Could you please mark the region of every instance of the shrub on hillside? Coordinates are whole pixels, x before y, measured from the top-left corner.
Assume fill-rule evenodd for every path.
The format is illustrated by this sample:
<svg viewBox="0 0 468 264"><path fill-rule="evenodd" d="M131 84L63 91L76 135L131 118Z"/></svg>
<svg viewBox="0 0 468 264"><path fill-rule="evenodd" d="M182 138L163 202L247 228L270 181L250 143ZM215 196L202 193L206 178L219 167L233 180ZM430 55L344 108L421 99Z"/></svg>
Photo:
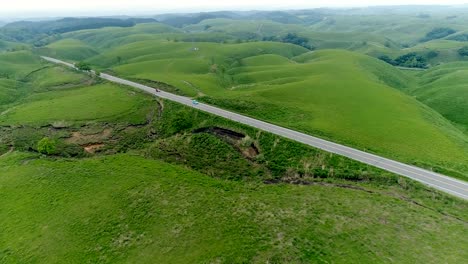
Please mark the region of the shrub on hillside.
<svg viewBox="0 0 468 264"><path fill-rule="evenodd" d="M428 67L426 59L422 56L414 52L412 52L407 54L400 56L394 60L387 56L388 55L383 55L378 57L379 59L388 63L395 66L405 67L412 68L426 68Z"/></svg>
<svg viewBox="0 0 468 264"><path fill-rule="evenodd" d="M468 34L464 33L466 34L461 34L454 36L450 37L449 40L452 40L462 42L467 42L468 40Z"/></svg>
<svg viewBox="0 0 468 264"><path fill-rule="evenodd" d="M449 28L434 28L434 29L427 33L425 37L421 39L421 42L424 42L436 39L440 39L450 35L456 33L456 30Z"/></svg>
<svg viewBox="0 0 468 264"><path fill-rule="evenodd" d="M467 46L460 48L458 51L459 55L464 56L462 57L468 56L468 46Z"/></svg>
<svg viewBox="0 0 468 264"><path fill-rule="evenodd" d="M432 50L434 51L430 51L426 54L426 58L429 59L431 59L436 58L439 54L439 52L437 51Z"/></svg>
<svg viewBox="0 0 468 264"><path fill-rule="evenodd" d="M393 59L386 55L380 55L382 56L377 57L381 60L388 63L388 64L395 65L396 65L396 63Z"/></svg>
<svg viewBox="0 0 468 264"><path fill-rule="evenodd" d="M396 59L395 58L395 62L400 66L405 67L419 68L423 68L427 67L427 65L425 59L421 56L415 53L416 52L412 52L401 56Z"/></svg>
<svg viewBox="0 0 468 264"><path fill-rule="evenodd" d="M47 137L45 137L39 141L37 145L37 151L43 154L50 155L55 154L56 150L56 143L54 140Z"/></svg>
<svg viewBox="0 0 468 264"><path fill-rule="evenodd" d="M305 48L310 50L314 50L315 48L311 45L309 43L309 39L304 37L299 36L295 33L288 33L288 34L284 36L279 38L275 36L265 37L264 36L263 41L278 41L286 43L289 43L301 46Z"/></svg>
<svg viewBox="0 0 468 264"><path fill-rule="evenodd" d="M75 67L79 69L79 70L86 71L91 71L91 67L88 63L84 62L79 62L75 64Z"/></svg>

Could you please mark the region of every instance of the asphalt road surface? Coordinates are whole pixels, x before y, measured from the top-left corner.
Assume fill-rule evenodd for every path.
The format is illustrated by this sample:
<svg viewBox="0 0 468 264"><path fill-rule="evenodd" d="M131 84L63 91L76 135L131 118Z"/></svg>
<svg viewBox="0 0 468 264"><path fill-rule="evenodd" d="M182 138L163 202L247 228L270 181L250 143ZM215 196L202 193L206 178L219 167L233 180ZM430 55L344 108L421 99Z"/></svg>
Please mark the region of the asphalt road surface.
<svg viewBox="0 0 468 264"><path fill-rule="evenodd" d="M333 153L347 157L354 160L380 168L393 173L407 177L432 187L463 199L468 200L468 183L430 171L365 152L328 141L302 133L275 125L208 105L202 103L194 104L192 99L162 91L157 92L154 88L130 81L106 74L102 73L100 77L109 81L130 86L144 91L159 97L180 103L219 116L247 125L296 141ZM48 57L41 57L46 60L55 63L63 64L70 67L74 67L74 65L63 61Z"/></svg>

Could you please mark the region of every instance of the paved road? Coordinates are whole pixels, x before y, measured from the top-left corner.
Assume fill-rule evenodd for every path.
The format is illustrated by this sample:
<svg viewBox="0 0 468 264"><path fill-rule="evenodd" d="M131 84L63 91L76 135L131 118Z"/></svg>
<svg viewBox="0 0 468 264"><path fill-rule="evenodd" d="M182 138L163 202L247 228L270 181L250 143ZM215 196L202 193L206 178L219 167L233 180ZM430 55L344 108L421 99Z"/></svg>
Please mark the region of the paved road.
<svg viewBox="0 0 468 264"><path fill-rule="evenodd" d="M200 103L197 105L192 104L192 99L162 91L156 92L154 88L106 74L102 73L100 77L109 81L126 85L139 89L159 97L180 103L213 114L244 124L287 138L318 148L326 151L344 156L360 162L374 166L415 180L432 187L463 199L468 200L468 183L426 170L382 157L328 141L282 127L258 120L208 105ZM70 67L74 67L72 64L48 57L43 57L44 59L54 63L58 63L66 65Z"/></svg>

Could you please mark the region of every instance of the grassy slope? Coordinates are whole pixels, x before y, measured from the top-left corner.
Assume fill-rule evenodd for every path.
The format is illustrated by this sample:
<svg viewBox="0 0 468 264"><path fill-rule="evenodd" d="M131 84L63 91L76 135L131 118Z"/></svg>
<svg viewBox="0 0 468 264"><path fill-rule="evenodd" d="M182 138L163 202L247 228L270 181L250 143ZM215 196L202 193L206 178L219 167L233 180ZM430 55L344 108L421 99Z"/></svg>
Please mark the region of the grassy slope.
<svg viewBox="0 0 468 264"><path fill-rule="evenodd" d="M0 77L6 77L12 79L20 80L25 77L31 72L40 68L42 64L40 58L34 55L29 51L15 51L17 52L0 53Z"/></svg>
<svg viewBox="0 0 468 264"><path fill-rule="evenodd" d="M30 83L31 91L36 92L43 92L53 90L60 90L66 88L71 88L85 84L89 84L93 83L90 77L73 70L67 69L58 65L48 65L48 67L44 68L29 75L26 80Z"/></svg>
<svg viewBox="0 0 468 264"><path fill-rule="evenodd" d="M459 31L455 35L466 32L466 16L452 11L442 12L429 11L430 17L424 17L417 13L400 14L401 10L395 10L395 16L390 18L371 13L364 15L357 14L343 16L338 13L331 13L321 22L309 28L302 25L290 25L266 21L238 21L227 19L207 19L198 24L185 27L184 30L191 30L192 34L183 34L177 29L155 23L137 26L130 29L107 29L83 31L70 33L66 36L82 40L95 47L106 48L144 40L155 39L159 40L176 39L187 41L203 39L207 41L218 41L216 35L225 34L225 41L231 41L237 38L247 38L254 33L259 39L263 36L280 36L290 32L294 32L311 39L311 44L319 49L334 48L347 49L375 56L386 54L394 57L411 52L425 54L430 51L437 51L439 55L429 60L430 65L436 65L441 63L466 60L456 52L461 47L465 46L465 42L450 41L450 36L443 39L416 44L422 37L433 28L442 26L454 28ZM458 124L464 123L464 117L463 100L459 98L456 103L450 106L451 110L441 109L448 107L445 102L448 97L444 95L436 95L434 89L428 89L421 98L423 103L427 103L445 117ZM211 76L198 76L196 81L188 84L186 80L179 80L173 84L181 88L186 93L192 95L198 94L199 86L208 87L214 81ZM201 63L197 60L188 61L167 61L161 62L168 66L167 75L172 75L165 78L157 76L159 80L169 82L174 79L184 79L184 77L173 73L175 68L189 64L196 65ZM398 42L417 45L402 50ZM453 91L445 94L463 93L463 88L452 88ZM422 79L419 91L423 91L427 83ZM458 112L456 119L450 117L456 114L447 114L447 111ZM438 98L430 102L430 93ZM112 44L107 43L109 39L114 40ZM398 17L398 22L393 18Z"/></svg>
<svg viewBox="0 0 468 264"><path fill-rule="evenodd" d="M127 44L134 42L155 39L161 39L166 35L170 36L172 34L180 33L181 31L166 25L157 23L151 23L149 24L137 24L136 26L129 28L106 28L95 30L84 30L68 33L63 35L64 38L69 38L79 40L91 46L100 50L104 50L110 48Z"/></svg>
<svg viewBox="0 0 468 264"><path fill-rule="evenodd" d="M226 73L217 75L211 73L215 68L219 71L223 68L227 71L230 64L243 58L261 54L277 54L289 58L299 55L308 50L295 45L269 42L235 44L197 43L193 45L189 43L178 43L163 41L144 41L125 45L104 53L91 59L91 63L102 68L116 66L113 70L125 76L163 81L180 88L185 93L189 95L196 95L201 89L205 94L220 93L224 92L220 87L225 82L231 82ZM117 62L117 57L121 57L121 63ZM194 47L199 49L194 51Z"/></svg>
<svg viewBox="0 0 468 264"><path fill-rule="evenodd" d="M365 56L342 51L321 51L305 54L305 50L291 50L289 46L277 43L250 43L235 45L227 45L208 43L197 43L198 51L191 50L191 44L154 41L146 41L123 46L107 52L90 60L91 63L106 67L116 65L116 57L121 56L123 65L115 66L113 70L125 77L163 81L180 88L187 96L207 95L216 99L209 102L283 125L320 135L379 153L405 161L433 167L443 167L466 174L468 170L466 166L468 156L465 136L435 112L393 88L402 89L415 81L384 63ZM228 77L213 73L213 65L218 67L224 63ZM295 58L292 62L291 58L302 53L306 55Z"/></svg>
<svg viewBox="0 0 468 264"><path fill-rule="evenodd" d="M377 81L365 69L373 65L382 67L379 63L361 56L337 51L318 52L310 57L312 64L291 65L286 73L285 67L247 68L245 76L251 79L255 86L246 88L233 98L241 99L246 96L251 101L265 101L286 107L297 108L297 113L278 117L273 114L263 113L262 118L276 121L282 124L308 131L322 131L330 138L343 140L362 147L371 147L381 153L391 153L404 159L420 157L427 160L449 162L457 160L460 165L465 163L468 156L464 142L466 138L434 112L424 107L416 101ZM292 76L309 75L299 81L278 85L265 85L261 83L270 81L272 76L280 79L282 74ZM392 74L391 69L383 67L388 75ZM385 81L387 76L378 76ZM421 149L426 154L421 157ZM388 80L395 80L392 75ZM430 150L436 145L436 150Z"/></svg>
<svg viewBox="0 0 468 264"><path fill-rule="evenodd" d="M65 60L80 61L98 54L93 48L78 40L74 39L63 39L48 45L44 47L39 49L38 52L44 55L52 57L59 57L65 59Z"/></svg>
<svg viewBox="0 0 468 264"><path fill-rule="evenodd" d="M258 34L259 37L266 36L275 36L284 35L288 33L303 31L304 27L300 25L288 24L284 24L267 20L243 21L228 19L207 19L195 25L191 25L184 28L186 30L198 32L202 31L215 32L225 32L238 38L245 39L252 35ZM209 27L209 29L205 28Z"/></svg>
<svg viewBox="0 0 468 264"><path fill-rule="evenodd" d="M137 124L145 120L146 116L138 109L144 106L149 101L140 95L123 88L110 84L101 84L92 86L70 90L48 92L34 95L29 97L14 107L7 113L0 117L0 124L5 125L24 124L41 126L60 121L74 121L78 122L110 120L118 119L122 117L130 117L129 122ZM112 102L108 104L104 104L104 102Z"/></svg>
<svg viewBox="0 0 468 264"><path fill-rule="evenodd" d="M3 40L0 39L0 51L14 50L23 49L27 49L29 48L28 45L16 42L12 42Z"/></svg>
<svg viewBox="0 0 468 264"><path fill-rule="evenodd" d="M111 263L133 262L198 263L214 262L228 263L251 262L257 263L274 262L288 262L303 263L332 261L339 263L392 261L402 263L424 262L429 263L459 263L468 257L463 247L467 242L465 223L419 206L382 195L330 186L296 186L286 185L270 186L217 180L183 168L161 162L128 155L121 155L80 160L59 160L37 159L17 152L0 158L0 196L2 200L0 214L0 249L0 260L5 263L22 262L37 262L58 263L65 259L70 263L94 262ZM461 211L467 204L460 204Z"/></svg>
<svg viewBox="0 0 468 264"><path fill-rule="evenodd" d="M22 85L18 82L14 80L2 78L0 78L0 105L4 105L11 102L15 101L17 97L19 97L23 90L19 87Z"/></svg>
<svg viewBox="0 0 468 264"><path fill-rule="evenodd" d="M136 125L146 120L146 111L151 100L143 96L138 92L133 91L111 84L104 84L96 85L96 80L90 77L77 72L43 62L35 55L28 51L22 51L0 54L2 68L0 68L0 74L6 77L0 79L0 92L2 96L0 100L0 125L7 126L19 124L23 125L44 126L59 121L64 121L68 123L84 123L90 121L102 121L125 120ZM109 104L102 104L108 100Z"/></svg>
<svg viewBox="0 0 468 264"><path fill-rule="evenodd" d="M444 27L449 27L459 31L467 30L466 23L466 16L461 15L455 20L446 17L452 14L442 15L434 15L430 18L420 18L417 13L409 14L375 15L333 15L319 23L312 25L311 29L319 31L342 32L356 32L360 33L364 32L384 36L400 43L404 43L414 45L430 31L435 28Z"/></svg>
<svg viewBox="0 0 468 264"><path fill-rule="evenodd" d="M0 114L7 108L7 105L16 101L29 93L30 88L28 88L25 81L31 73L44 67L41 61L29 51L19 51L0 54Z"/></svg>
<svg viewBox="0 0 468 264"><path fill-rule="evenodd" d="M420 74L420 85L415 89L410 91L410 93L415 95L420 100L431 107L435 109L448 119L457 124L465 131L468 131L468 86L466 85L468 69L468 64L463 62L459 62L457 63L451 63L442 65Z"/></svg>
<svg viewBox="0 0 468 264"><path fill-rule="evenodd" d="M380 35L363 32L319 32L310 30L307 26L303 25L285 24L263 20L251 21L242 21L227 19L207 19L198 24L185 27L184 29L196 32L212 33L221 32L231 35L234 38L247 39L252 38L261 39L265 37L277 36L276 37L284 36L289 33L294 33L309 38L311 44L318 49L327 49L336 48L353 50L357 50L363 47L376 46L384 48L386 43L391 48L398 46L389 39Z"/></svg>

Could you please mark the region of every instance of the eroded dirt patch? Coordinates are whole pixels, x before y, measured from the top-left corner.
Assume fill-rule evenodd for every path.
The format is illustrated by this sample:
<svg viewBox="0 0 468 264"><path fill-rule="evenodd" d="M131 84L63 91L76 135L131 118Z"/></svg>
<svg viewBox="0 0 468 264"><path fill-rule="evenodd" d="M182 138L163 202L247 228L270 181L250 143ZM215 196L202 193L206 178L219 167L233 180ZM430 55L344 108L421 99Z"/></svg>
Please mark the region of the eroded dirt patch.
<svg viewBox="0 0 468 264"><path fill-rule="evenodd" d="M250 143L252 144L248 147L242 150L242 153L246 158L253 159L259 155L260 153L258 149L255 145L254 143Z"/></svg>
<svg viewBox="0 0 468 264"><path fill-rule="evenodd" d="M72 132L72 133L71 137L65 140L67 143L80 145L99 144L103 142L104 140L109 139L112 134L112 129L110 128L105 128L102 132L91 134L89 134L79 131Z"/></svg>
<svg viewBox="0 0 468 264"><path fill-rule="evenodd" d="M87 153L93 154L97 152L99 150L105 146L106 145L101 143L99 144L93 144L85 146L84 149Z"/></svg>

